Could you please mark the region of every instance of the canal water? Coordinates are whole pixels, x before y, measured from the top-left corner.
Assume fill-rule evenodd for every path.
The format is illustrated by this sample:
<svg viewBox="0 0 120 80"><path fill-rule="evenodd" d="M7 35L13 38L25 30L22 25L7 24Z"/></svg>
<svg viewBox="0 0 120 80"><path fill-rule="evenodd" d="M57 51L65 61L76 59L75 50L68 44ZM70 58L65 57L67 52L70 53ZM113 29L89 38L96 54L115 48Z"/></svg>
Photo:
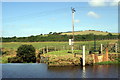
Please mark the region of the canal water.
<svg viewBox="0 0 120 80"><path fill-rule="evenodd" d="M78 66L74 67L49 67L45 64L41 63L42 64L33 63L35 64L31 63L30 64L28 63L24 63L26 64L20 63L11 63L6 64L1 64L2 66L2 77L5 78L118 78L118 67L120 67L120 65L100 65L90 66L82 67Z"/></svg>

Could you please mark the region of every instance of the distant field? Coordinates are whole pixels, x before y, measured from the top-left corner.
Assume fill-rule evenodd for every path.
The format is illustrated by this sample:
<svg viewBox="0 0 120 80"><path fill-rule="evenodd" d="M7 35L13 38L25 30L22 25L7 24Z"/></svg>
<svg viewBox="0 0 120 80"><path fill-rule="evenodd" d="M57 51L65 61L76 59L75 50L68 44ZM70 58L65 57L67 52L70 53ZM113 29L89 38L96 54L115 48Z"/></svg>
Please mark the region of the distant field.
<svg viewBox="0 0 120 80"><path fill-rule="evenodd" d="M10 48L15 50L21 45L25 44L32 45L37 49L38 49L48 46L49 47L53 46L54 47L58 47L62 48L63 46L66 47L70 47L68 42L3 42L2 44L2 48ZM114 43L118 41L119 40L98 40L100 41L96 41L96 43L99 47L101 43L104 44L110 43ZM94 45L94 42L92 41L78 41L80 42L75 42L75 45L88 45L88 44L92 46ZM1 46L1 45L0 44L0 46Z"/></svg>
<svg viewBox="0 0 120 80"><path fill-rule="evenodd" d="M91 31L88 30L84 31L74 32L75 35L84 35L92 33L96 35L107 35L109 32L95 31ZM70 32L66 33L62 33L61 35L63 35L67 34L68 35L72 35L72 33ZM118 35L118 33L112 33L112 35Z"/></svg>

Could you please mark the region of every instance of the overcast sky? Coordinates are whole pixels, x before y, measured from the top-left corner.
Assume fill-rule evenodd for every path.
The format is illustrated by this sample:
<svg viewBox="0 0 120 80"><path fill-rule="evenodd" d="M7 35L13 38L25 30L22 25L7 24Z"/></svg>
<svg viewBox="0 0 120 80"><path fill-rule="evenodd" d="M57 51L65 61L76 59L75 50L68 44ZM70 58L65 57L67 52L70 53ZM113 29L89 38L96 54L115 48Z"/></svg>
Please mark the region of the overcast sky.
<svg viewBox="0 0 120 80"><path fill-rule="evenodd" d="M3 23L2 30L2 36L7 37L18 36L20 37L33 35L46 34L50 32L61 32L72 31L72 16L71 7L75 8L76 12L75 11L75 16L74 21L75 19L75 31L84 30L95 30L113 32L118 32L118 7L116 2L104 2L103 0L99 0L98 2L57 2L3 2L2 5L2 19Z"/></svg>

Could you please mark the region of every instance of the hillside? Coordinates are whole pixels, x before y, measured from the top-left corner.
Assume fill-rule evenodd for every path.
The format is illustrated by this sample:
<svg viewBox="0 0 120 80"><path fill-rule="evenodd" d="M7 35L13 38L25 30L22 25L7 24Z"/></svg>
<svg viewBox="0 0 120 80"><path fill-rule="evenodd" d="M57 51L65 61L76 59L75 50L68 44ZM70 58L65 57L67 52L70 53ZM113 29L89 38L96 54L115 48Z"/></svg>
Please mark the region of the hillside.
<svg viewBox="0 0 120 80"><path fill-rule="evenodd" d="M49 34L44 34L46 35L41 34L43 35L39 35L33 36L33 35L26 37L15 37L17 36L13 37L5 37L7 38L3 37L2 39L2 42L38 42L53 41L60 41L58 42L63 41L67 41L72 38L72 32L58 32L60 33L54 32L55 33L50 32ZM112 33L112 35L108 33L110 32L97 31L90 30L88 31L76 31L75 34L74 38L75 36L75 41L84 41L88 40L89 41L94 39L95 38L98 40L103 40L114 39L118 39L118 34L116 33ZM94 34L97 36L92 35ZM68 35L65 35L66 34Z"/></svg>
<svg viewBox="0 0 120 80"><path fill-rule="evenodd" d="M84 31L75 31L74 34L77 35L81 35L92 34L90 33L97 35L108 35L106 34L111 33L109 32L98 31L92 30L88 30ZM65 32L60 35L66 35L64 34L71 35L72 35L72 32ZM112 35L118 35L118 33L112 33Z"/></svg>

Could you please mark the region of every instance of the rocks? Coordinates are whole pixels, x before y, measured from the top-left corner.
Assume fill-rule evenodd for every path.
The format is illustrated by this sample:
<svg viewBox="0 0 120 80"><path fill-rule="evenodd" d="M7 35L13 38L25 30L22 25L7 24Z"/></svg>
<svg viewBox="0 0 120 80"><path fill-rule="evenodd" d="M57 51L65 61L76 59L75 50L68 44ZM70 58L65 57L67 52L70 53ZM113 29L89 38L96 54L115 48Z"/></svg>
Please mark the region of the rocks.
<svg viewBox="0 0 120 80"><path fill-rule="evenodd" d="M80 59L78 56L74 57L74 55L71 54L67 55L63 55L65 56L61 55L57 56L59 55L55 56L57 55L49 55L48 66L71 66L80 65L80 60L78 59ZM47 55L44 55L44 57L47 57Z"/></svg>

